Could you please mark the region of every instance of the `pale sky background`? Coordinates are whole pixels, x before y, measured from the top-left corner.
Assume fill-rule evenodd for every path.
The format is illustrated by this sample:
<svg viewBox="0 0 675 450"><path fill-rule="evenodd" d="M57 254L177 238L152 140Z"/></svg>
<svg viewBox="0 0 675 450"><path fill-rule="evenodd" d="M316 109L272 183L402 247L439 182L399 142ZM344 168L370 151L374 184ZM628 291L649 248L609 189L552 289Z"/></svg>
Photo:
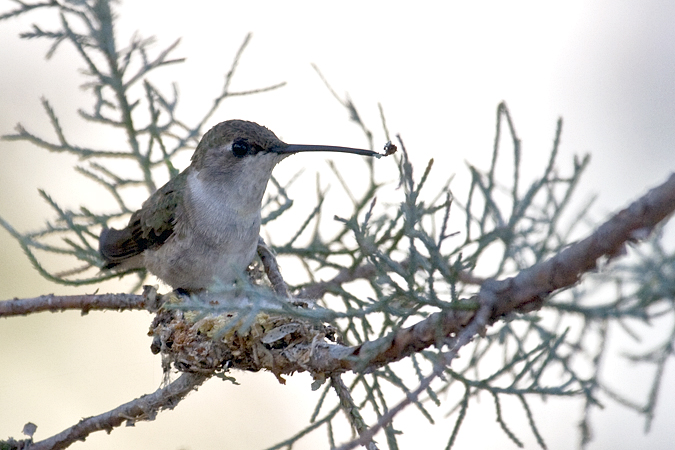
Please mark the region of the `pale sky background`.
<svg viewBox="0 0 675 450"><path fill-rule="evenodd" d="M180 85L180 116L187 121L208 107L247 32L254 34L232 87L237 91L288 81L288 86L276 92L231 101L222 107L211 124L233 118L253 120L269 127L287 142L363 146L365 141L309 65L315 62L339 94L348 93L375 134L376 145L384 144L376 103L383 105L391 132L401 133L412 158L420 168L433 156L440 177L456 173L455 187L467 179L465 160L485 169L491 152L497 103L506 99L523 145L524 159L532 163L524 173L538 174L551 146L557 117L565 118L559 166L569 168L573 154L591 153L592 161L579 190L579 201L598 193L594 214L599 220L665 180L674 167L675 113L675 3L666 1L468 2L342 2L329 5L313 2L138 1L121 3L117 45L124 46L134 31L158 37L157 51L182 36L175 56L187 56L187 63L162 72ZM83 417L97 414L157 388L162 378L158 359L151 356L146 332L151 319L145 313L91 313L86 317L70 312L4 320L0 327L0 437L20 437L21 428L28 420L38 424L38 440L54 434ZM161 414L156 421L93 436L72 449L142 448L151 449L264 448L295 433L311 414L314 399L308 375L289 377L288 386L280 386L271 374L238 374L242 387L212 380L171 412ZM65 47L51 61L44 61L45 43L18 40L17 35L43 16L37 14L0 24L0 134L12 133L15 123L52 137L39 97L46 96L54 106L71 141L97 143L107 136L94 133L75 116L76 107L90 107L87 93L79 90L81 62ZM0 214L22 231L39 227L49 215L36 191L43 187L65 206L96 205L101 200L70 170L75 160L69 156L53 155L25 144L3 141L0 169ZM643 435L643 420L608 400L604 412L593 412L596 439L590 449L671 448L675 435L669 415L675 403L675 375L671 364L667 369L657 415L650 435ZM18 246L3 229L0 233L0 299L77 291L43 281L31 267ZM549 402L537 409L542 415L538 423L551 450L577 448L580 402ZM496 425L491 400L485 397L468 415L455 449L515 448ZM426 427L413 412L397 420L410 435L401 439L402 448L444 448L453 422L444 420L441 407L436 427ZM278 167L279 174L294 172L300 163L313 170L326 166L321 157ZM641 393L640 377L617 372L617 383ZM326 448L323 434L297 448ZM529 449L537 446L528 429L517 432ZM12 5L0 1L3 12ZM115 290L113 283L100 290Z"/></svg>

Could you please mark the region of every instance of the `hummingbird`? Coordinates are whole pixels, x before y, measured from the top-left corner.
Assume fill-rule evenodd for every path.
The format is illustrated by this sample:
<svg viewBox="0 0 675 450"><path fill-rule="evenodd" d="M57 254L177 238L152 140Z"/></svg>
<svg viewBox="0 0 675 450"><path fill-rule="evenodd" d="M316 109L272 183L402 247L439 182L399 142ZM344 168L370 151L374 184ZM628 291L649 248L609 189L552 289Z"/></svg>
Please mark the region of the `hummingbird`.
<svg viewBox="0 0 675 450"><path fill-rule="evenodd" d="M374 151L347 147L316 145L296 145L283 143L272 131L256 123L242 120L229 120L215 125L202 137L187 168L156 191L132 214L126 227L122 229L104 228L99 236L99 252L104 262L103 269L124 270L143 267L173 288L189 292L204 291L217 284L231 284L241 277L255 256L260 233L262 198L274 167L281 161L292 154L315 151L340 152L379 157L393 153L397 148L389 142L383 154Z"/></svg>

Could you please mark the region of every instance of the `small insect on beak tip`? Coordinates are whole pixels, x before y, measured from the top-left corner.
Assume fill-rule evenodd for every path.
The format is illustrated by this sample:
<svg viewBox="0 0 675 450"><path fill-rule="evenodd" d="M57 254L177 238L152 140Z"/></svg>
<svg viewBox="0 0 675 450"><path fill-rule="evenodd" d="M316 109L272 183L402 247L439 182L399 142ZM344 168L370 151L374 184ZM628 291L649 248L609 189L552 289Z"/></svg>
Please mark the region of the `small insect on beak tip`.
<svg viewBox="0 0 675 450"><path fill-rule="evenodd" d="M384 148L384 152L385 150L384 156L388 156L397 152L397 146L395 145L390 141L389 141L385 144Z"/></svg>

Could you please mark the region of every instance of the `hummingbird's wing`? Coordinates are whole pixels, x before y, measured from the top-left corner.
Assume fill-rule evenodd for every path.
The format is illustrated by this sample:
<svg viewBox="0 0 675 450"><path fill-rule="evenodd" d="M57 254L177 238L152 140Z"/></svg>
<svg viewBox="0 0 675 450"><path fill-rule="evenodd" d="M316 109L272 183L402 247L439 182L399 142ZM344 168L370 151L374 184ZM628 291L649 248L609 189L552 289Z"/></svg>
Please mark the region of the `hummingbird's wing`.
<svg viewBox="0 0 675 450"><path fill-rule="evenodd" d="M99 238L99 252L105 262L104 269L109 269L129 261L141 254L146 250L161 246L174 232L175 217L181 205L182 191L185 186L186 175L184 171L168 182L154 193L145 201L140 209L133 213L127 226L123 229L119 230L112 228L103 229ZM139 264L131 266L143 267L139 260Z"/></svg>

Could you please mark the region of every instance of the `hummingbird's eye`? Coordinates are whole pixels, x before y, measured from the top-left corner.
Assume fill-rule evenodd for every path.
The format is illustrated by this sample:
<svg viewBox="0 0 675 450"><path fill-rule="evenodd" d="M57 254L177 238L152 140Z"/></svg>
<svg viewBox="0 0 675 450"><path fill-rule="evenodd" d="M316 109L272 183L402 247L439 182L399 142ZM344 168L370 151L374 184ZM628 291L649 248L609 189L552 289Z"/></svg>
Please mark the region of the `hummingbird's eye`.
<svg viewBox="0 0 675 450"><path fill-rule="evenodd" d="M235 156L240 157L242 157L246 155L250 152L251 148L249 143L243 140L238 140L233 142L232 147L232 152Z"/></svg>

